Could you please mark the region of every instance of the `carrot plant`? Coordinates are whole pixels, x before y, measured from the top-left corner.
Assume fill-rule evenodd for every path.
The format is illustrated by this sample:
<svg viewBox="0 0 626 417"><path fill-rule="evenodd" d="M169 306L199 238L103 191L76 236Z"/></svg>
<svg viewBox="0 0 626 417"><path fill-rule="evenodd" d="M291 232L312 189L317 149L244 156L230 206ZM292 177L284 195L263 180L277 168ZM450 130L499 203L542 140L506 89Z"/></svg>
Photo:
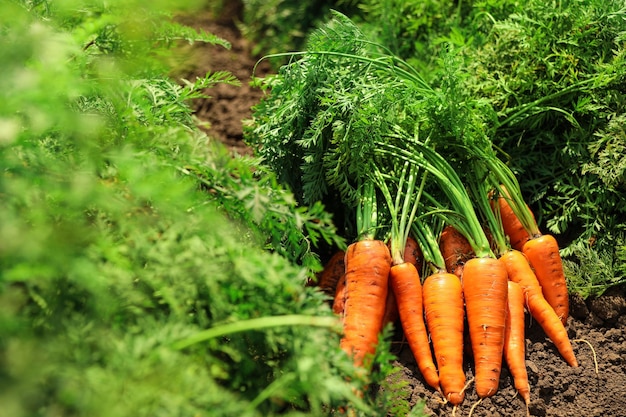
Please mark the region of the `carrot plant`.
<svg viewBox="0 0 626 417"><path fill-rule="evenodd" d="M335 214L340 227L346 227L348 236L355 237L355 210L358 199L358 178L370 176L375 168L374 155L375 143L396 124L413 123L410 113L420 106L420 97L430 94L431 89L414 69L372 44L351 21L336 12L335 19L311 35L306 52L283 55L293 57L293 62L283 67L277 75L268 77L262 85L273 93L255 107L253 124L245 133L246 142L259 150L259 154L272 170L277 173L279 181L289 187L301 203L306 204L321 201Z"/></svg>

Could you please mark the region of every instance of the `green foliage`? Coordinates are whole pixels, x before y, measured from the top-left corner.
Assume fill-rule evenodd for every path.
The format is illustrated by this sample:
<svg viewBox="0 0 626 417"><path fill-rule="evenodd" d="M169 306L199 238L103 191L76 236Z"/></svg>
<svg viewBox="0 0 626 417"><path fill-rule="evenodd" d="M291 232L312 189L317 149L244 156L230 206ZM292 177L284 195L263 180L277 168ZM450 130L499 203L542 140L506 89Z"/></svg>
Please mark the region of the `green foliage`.
<svg viewBox="0 0 626 417"><path fill-rule="evenodd" d="M462 9L466 8L464 1L459 3L437 0L412 0L408 1L390 0L379 1L369 0L364 0L360 6L365 16L363 24L364 31L388 47L392 53L410 62L422 71L423 64L431 64L438 48L434 43L438 37L447 32L460 20ZM425 75L429 73L425 71Z"/></svg>
<svg viewBox="0 0 626 417"><path fill-rule="evenodd" d="M349 359L338 349L339 335L323 294L302 285L310 274L321 266L313 250L320 244L343 244L322 205L301 206L256 159L234 159L197 129L187 102L215 83L237 83L229 73L215 73L196 80L177 83L167 77L169 50L178 40L212 42L218 47L228 46L211 35L195 32L166 20L187 5L176 2L23 1L0 4L0 72L0 278L0 415L19 417L39 415L94 416L223 416L322 415L350 401L362 415L378 415L372 404L354 397L353 392L368 382L358 376ZM180 346L208 329L221 329L221 334ZM258 319L269 320L270 326L260 326Z"/></svg>
<svg viewBox="0 0 626 417"><path fill-rule="evenodd" d="M378 39L425 74L433 85L445 87L445 80L451 72L460 75L462 85L459 90L466 94L461 106L466 105L468 98L481 106L473 110L483 114L484 129L518 177L522 191L536 213L542 229L559 235L563 255L579 264L591 262L578 248L592 241L591 251L609 255L619 265L613 238L624 233L626 215L623 203L624 187L624 103L626 10L622 1L539 1L519 2L489 0L458 3L458 9L450 3L440 7L439 2L366 2L365 26L379 34ZM462 130L453 121L443 129ZM451 52L461 59L445 59Z"/></svg>
<svg viewBox="0 0 626 417"><path fill-rule="evenodd" d="M468 70L477 76L468 79L468 87L477 95L487 99L501 117L494 133L498 145L508 153L512 167L519 173L521 186L540 215L541 224L553 233L562 234L573 246L564 250L563 254L576 256L575 243L594 239L598 253L614 250L612 236L623 233L625 213L622 203L624 190L624 158L622 121L625 108L623 97L625 72L623 35L626 29L626 10L621 2L589 2L573 1L548 3L532 1L516 8L508 17L495 21L484 44L467 51Z"/></svg>
<svg viewBox="0 0 626 417"><path fill-rule="evenodd" d="M344 12L356 11L357 0L309 0L305 1L291 0L243 0L243 16L239 26L243 34L254 42L253 54L269 54L300 50L304 46L309 33L327 20L333 8ZM282 60L271 61L276 64L283 64Z"/></svg>
<svg viewBox="0 0 626 417"><path fill-rule="evenodd" d="M254 53L274 53L300 49L304 42L309 31L317 25L329 13L329 5L326 0L306 1L275 0L271 1L253 0L244 0L243 24L240 26L244 35L255 41L255 48Z"/></svg>
<svg viewBox="0 0 626 417"><path fill-rule="evenodd" d="M380 141L396 127L405 124L410 131L426 91L430 92L420 77L412 69L369 41L354 23L341 14L335 12L333 20L310 35L306 53L295 55L293 61L280 69L279 73L264 80L264 87L271 89L271 94L255 107L253 127L245 132L246 141L258 150L263 159L304 205L322 200L340 218L345 218L345 233L352 239L356 236L354 215L361 193L360 185L368 179L374 179L376 141Z"/></svg>
<svg viewBox="0 0 626 417"><path fill-rule="evenodd" d="M610 286L622 285L626 283L626 241L623 234L619 236L611 236L615 246L610 249L598 249L588 242L577 242L570 247L572 257L577 260L564 259L564 265L565 271L568 278L568 284L572 290L586 298L590 296L598 296L605 292Z"/></svg>
<svg viewBox="0 0 626 417"><path fill-rule="evenodd" d="M374 373L374 380L377 384L373 387L378 390L377 408L381 410L387 410L386 416L402 416L419 417L425 415L424 408L425 405L423 401L418 401L417 404L411 405L412 390L406 378L404 377L402 368L394 366L394 357L390 352L391 347L389 341L393 331L393 326L387 326L380 335L376 361L381 368L378 373Z"/></svg>

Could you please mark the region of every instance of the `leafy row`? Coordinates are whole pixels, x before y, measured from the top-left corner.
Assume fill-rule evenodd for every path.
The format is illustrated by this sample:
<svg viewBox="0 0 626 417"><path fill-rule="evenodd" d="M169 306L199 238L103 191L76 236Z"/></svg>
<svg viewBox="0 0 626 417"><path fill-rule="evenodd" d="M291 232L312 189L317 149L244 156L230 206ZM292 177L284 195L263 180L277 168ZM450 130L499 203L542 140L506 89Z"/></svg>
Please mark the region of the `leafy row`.
<svg viewBox="0 0 626 417"><path fill-rule="evenodd" d="M338 349L337 322L324 302L326 298L303 285L312 272L322 268L316 252L321 245L344 245L322 204L301 205L256 158L236 158L197 129L188 102L216 83L237 83L229 73L214 73L193 81L169 79L171 51L179 42L204 42L227 48L225 41L174 23L171 17L194 8L183 2L19 1L0 4L0 35L5 46L0 52L0 237L0 401L4 415L147 416L174 415L221 416L319 415L350 400L371 416L377 413L372 404L354 397L353 391L364 383Z"/></svg>

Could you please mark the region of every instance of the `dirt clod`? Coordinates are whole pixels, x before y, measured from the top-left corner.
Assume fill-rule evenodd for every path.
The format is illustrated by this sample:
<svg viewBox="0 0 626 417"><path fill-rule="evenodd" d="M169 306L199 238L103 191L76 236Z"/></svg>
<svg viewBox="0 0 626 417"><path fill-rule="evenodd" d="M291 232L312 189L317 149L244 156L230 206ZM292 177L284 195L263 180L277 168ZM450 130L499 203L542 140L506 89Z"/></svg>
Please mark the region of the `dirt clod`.
<svg viewBox="0 0 626 417"><path fill-rule="evenodd" d="M622 294L616 291L611 291L603 296L591 301L590 305L590 309L600 320L611 322L615 320L626 312L626 300Z"/></svg>

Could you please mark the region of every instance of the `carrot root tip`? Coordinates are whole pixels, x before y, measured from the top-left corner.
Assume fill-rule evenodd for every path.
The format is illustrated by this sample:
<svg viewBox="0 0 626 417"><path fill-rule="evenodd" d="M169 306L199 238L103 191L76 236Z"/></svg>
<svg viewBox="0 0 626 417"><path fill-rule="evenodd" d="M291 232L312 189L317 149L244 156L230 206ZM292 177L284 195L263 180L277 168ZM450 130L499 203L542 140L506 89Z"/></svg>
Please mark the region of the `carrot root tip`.
<svg viewBox="0 0 626 417"><path fill-rule="evenodd" d="M584 339L573 339L572 342L576 342L581 343L579 342L585 343L588 345L592 352L593 359L594 363L594 368L596 375L597 378L599 378L599 369L596 352L592 344L588 341Z"/></svg>
<svg viewBox="0 0 626 417"><path fill-rule="evenodd" d="M479 400L474 403L470 409L468 416L469 417L471 417L472 416L474 411L482 401L482 398L479 399Z"/></svg>

